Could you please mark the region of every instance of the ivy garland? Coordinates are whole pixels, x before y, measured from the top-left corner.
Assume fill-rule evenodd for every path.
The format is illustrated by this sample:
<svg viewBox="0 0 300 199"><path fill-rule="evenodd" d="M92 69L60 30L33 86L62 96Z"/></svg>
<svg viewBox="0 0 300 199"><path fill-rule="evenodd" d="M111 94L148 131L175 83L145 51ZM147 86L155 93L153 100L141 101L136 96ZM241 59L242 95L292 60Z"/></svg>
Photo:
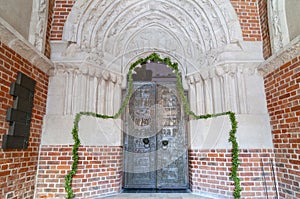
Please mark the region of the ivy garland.
<svg viewBox="0 0 300 199"><path fill-rule="evenodd" d="M91 112L81 112L77 113L74 121L74 125L72 131L74 143L72 150L72 156L73 162L71 171L65 176L65 189L67 193L66 199L70 199L74 198L74 194L71 186L73 176L76 174L78 166L78 158L79 160L78 150L80 145L80 141L78 137L78 126L81 116L89 116L106 119L109 118L115 119L119 117L122 113L127 105L132 94L133 88L133 84L132 71L139 65L149 62L158 62L165 63L168 67L172 69L176 76L177 80L177 85L180 96L184 105L184 109L185 113L191 117L191 119L204 119L213 118L221 116L228 115L231 122L231 129L229 133L229 140L232 144L232 167L230 177L233 180L235 188L233 193L234 199L240 199L241 195L240 196L241 189L240 184L240 180L237 174L239 164L240 164L238 159L239 155L239 149L236 137L237 123L236 118L234 113L230 111L216 114L197 115L192 111L190 109L189 104L185 95L177 63L172 63L170 58L161 59L158 54L154 53L147 57L139 59L130 66L128 74L128 87L127 94L118 112L114 115L107 115L99 114Z"/></svg>

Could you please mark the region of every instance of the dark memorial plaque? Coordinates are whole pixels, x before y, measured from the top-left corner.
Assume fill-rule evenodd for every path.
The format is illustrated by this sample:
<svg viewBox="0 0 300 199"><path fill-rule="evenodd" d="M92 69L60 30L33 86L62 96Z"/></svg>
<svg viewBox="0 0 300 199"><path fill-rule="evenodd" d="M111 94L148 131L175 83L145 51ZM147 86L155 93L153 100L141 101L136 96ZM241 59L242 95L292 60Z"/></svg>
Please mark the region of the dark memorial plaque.
<svg viewBox="0 0 300 199"><path fill-rule="evenodd" d="M30 126L32 114L34 95L35 81L24 74L20 72L18 74L16 82L11 83L10 90L10 95L14 97L13 107L7 109L6 116L6 120L9 124L8 134L3 136L2 147L4 149L26 149L28 146L28 141L30 134Z"/></svg>

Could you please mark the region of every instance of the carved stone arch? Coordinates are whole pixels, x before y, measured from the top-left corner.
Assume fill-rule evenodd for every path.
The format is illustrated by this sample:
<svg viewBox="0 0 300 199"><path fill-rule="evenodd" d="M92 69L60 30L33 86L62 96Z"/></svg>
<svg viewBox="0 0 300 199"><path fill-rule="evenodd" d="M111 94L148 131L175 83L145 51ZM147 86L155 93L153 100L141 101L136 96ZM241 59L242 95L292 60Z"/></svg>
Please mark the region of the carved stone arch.
<svg viewBox="0 0 300 199"><path fill-rule="evenodd" d="M124 46L123 54L129 54L129 57L136 57L135 52L141 51L141 49L135 48L137 49L130 50L134 46L130 46L131 44L140 42L140 36L144 35L143 33L147 32L151 34L151 31L156 31L157 37L163 37L166 45L160 44L162 45L156 45L158 44L151 45L151 41L153 41L154 40L150 40L148 45L142 47L143 49L142 50L147 54L150 52L159 52L166 56L174 58L176 61L180 66L184 66L184 58L186 58L187 57L184 50L184 45L186 45L187 44L178 37L179 36L168 30L168 28L161 25L155 25L156 28L151 30L151 25L149 29L148 30L146 26L140 30L135 34L127 40ZM125 55L122 60L123 67L122 71L124 72L128 71L131 62L125 58L127 57ZM166 46L169 42L170 46L170 48L166 48ZM174 45L172 49L171 47L171 43L170 45L171 40L173 42L172 45Z"/></svg>
<svg viewBox="0 0 300 199"><path fill-rule="evenodd" d="M62 54L69 59L91 64L100 68L123 76L123 88L126 84L125 79L130 64L138 59L149 55L154 52L158 53L164 57L169 57L174 61L178 63L180 68L184 87L188 88L186 77L195 73L202 73L216 66L224 57L228 58L229 56L222 56L221 54L241 52L244 50L239 46L239 42L243 41L241 28L236 14L230 0L192 0L184 1L158 0L154 1L148 0L114 1L115 0L77 0L72 9L64 26L63 39L70 44ZM239 55L234 55L234 57L239 57Z"/></svg>
<svg viewBox="0 0 300 199"><path fill-rule="evenodd" d="M176 31L172 30L169 24L163 22L158 20L154 21L144 21L139 28L131 32L140 32L140 30L147 28L150 26L154 27L155 26L159 27L157 28L162 28L169 32L170 34L177 35L177 37L187 40L194 37L189 32L184 26L184 24L177 23L178 25ZM126 28L131 25L136 21L137 21L141 18L145 18L156 17L164 18L168 20L169 23L172 18L174 17L170 15L167 15L167 13L158 13L152 14L154 13L146 12L148 13L143 13L144 15L131 20L130 24L127 25L127 27L124 27L125 30L121 30L119 34L119 38L126 34L129 36L126 38L133 37L129 34L125 32L127 32ZM204 44L203 35L201 32L197 32L195 36L199 37L193 42L197 42L201 44L202 49L200 50L205 51ZM127 40L129 39L125 39L125 41ZM107 38L106 35L105 38Z"/></svg>
<svg viewBox="0 0 300 199"><path fill-rule="evenodd" d="M136 28L143 28L143 26L148 24L150 23L165 24L167 20L168 21L173 20L171 21L177 24L178 24L180 29L183 29L184 33L190 37L194 36L190 34L189 33L186 28L186 24L181 23L175 16L162 9L162 10L157 9L153 11L154 10L148 9L150 10L145 10L140 13L136 16L129 16L132 17L128 19L128 23L120 24L118 22L114 22L110 25L112 26L116 25L115 24L123 26L119 32L121 34L128 31L133 30L137 30L132 28L135 24L136 23L140 22L139 26ZM197 28L195 36L201 37L204 34L201 34L201 30L197 25L196 21L184 10L182 9L177 5L173 3L172 5L175 12L175 9L182 12L183 15L186 15L190 17L189 21L193 27ZM105 36L104 34L104 38L107 38L109 35L109 30L107 30ZM129 13L132 11L130 10L126 11L122 13ZM145 3L148 0L144 0ZM169 27L170 29L173 27ZM123 16L126 17L126 15ZM165 20L160 20L163 19Z"/></svg>
<svg viewBox="0 0 300 199"><path fill-rule="evenodd" d="M207 8L214 9L214 11L217 16L214 16L214 18L219 18L224 28L225 26L228 31L230 41L237 40L242 40L242 36L240 27L238 27L239 23L237 16L229 0L213 0L205 1L197 2L199 1L189 0L191 1L181 3L179 6L183 5L189 2L195 5L193 14L189 13L192 17L196 18L200 16L208 16L209 10L204 10ZM77 31L82 28L86 21L90 20L92 15L97 12L102 10L102 12L104 7L108 9L110 7L114 8L117 6L111 6L112 4L120 4L126 1L118 2L114 3L114 1L85 0L78 0L73 7L71 12L66 22L63 35L63 39L74 42L79 41L76 36L81 32ZM111 12L107 14L110 16L113 13ZM231 31L231 34L236 33L233 35L229 35ZM164 2L162 1L158 1L154 3L160 2ZM104 13L100 13L99 16Z"/></svg>

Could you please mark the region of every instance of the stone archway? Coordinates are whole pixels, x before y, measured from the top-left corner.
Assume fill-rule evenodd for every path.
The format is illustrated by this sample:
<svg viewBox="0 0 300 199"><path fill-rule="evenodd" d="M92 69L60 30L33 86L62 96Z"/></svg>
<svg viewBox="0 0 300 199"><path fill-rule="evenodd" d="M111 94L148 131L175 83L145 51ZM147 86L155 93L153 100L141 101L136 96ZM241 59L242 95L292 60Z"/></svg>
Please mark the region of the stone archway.
<svg viewBox="0 0 300 199"><path fill-rule="evenodd" d="M185 75L199 71L204 67L208 67L216 63L218 54L217 50L238 41L242 41L242 35L238 19L229 0L223 1L195 1L191 0L183 2L177 4L172 1L122 1L121 2L111 1L89 0L90 1L79 0L75 4L65 24L63 38L64 40L73 44L68 47L66 54L69 52L80 54L82 59L93 63L101 67L108 68L117 72L124 74L132 61L151 52L159 52L174 59L180 64Z"/></svg>
<svg viewBox="0 0 300 199"><path fill-rule="evenodd" d="M189 100L191 108L196 114L215 113L231 110L237 114L240 121L239 135L241 147L254 149L263 146L272 148L271 137L267 121L268 119L263 88L263 81L256 71L259 62L263 60L260 42L243 42L239 21L229 0L211 0L201 1L191 0L174 2L170 0L159 0L155 1L145 0L140 1L136 0L128 1L77 0L64 26L63 41L52 41L52 60L55 64L50 81L48 97L48 110L45 121L42 144L46 146L72 144L71 132L74 116L77 112L88 111L112 115L118 110L121 103L121 90L126 87L126 76L131 64L140 57L145 57L154 52L158 53L161 57L168 57L179 64L184 88L189 92ZM121 151L122 145L122 120L100 120L83 118L80 127L79 134L83 147L95 146L95 150L113 150ZM221 149L225 153L229 150L227 124L223 118L218 118L206 121L189 121L190 138L188 143L191 155L202 153L202 150ZM115 187L121 188L121 177L119 173L123 156L119 155ZM190 176L190 183L199 181L192 171L192 162ZM197 192L200 188L195 184L192 190ZM59 125L64 121L64 126ZM88 182L85 186L89 187Z"/></svg>
<svg viewBox="0 0 300 199"><path fill-rule="evenodd" d="M166 189L179 190L185 190L189 188L188 179L188 166L187 149L188 151L186 121L187 117L184 113L183 105L183 101L178 91L177 78L173 71L164 63L159 63L151 62L142 64L142 67L135 70L136 74L132 75L133 81L133 91L124 115L123 151L124 155L124 174L123 179L124 183L123 187L126 189L143 189L162 190Z"/></svg>
<svg viewBox="0 0 300 199"><path fill-rule="evenodd" d="M52 58L56 65L55 72L60 71L72 77L64 77L71 81L67 85L80 80L73 80L73 73L91 76L94 80L94 85L87 85L90 92L80 96L83 92L78 87L67 89L70 96L80 95L70 103L70 98L65 98L61 105L65 109L63 114L73 114L79 111L89 111L94 108L97 112L110 113L114 106L108 103L114 101L116 111L120 102L120 94L117 95L118 99L105 95L111 89L118 94L126 85L126 74L131 63L141 57L145 57L154 52L158 53L163 57L169 57L174 61L178 63L181 71L184 88L188 89L198 76L205 79L210 74L217 74L221 71L215 67L219 65L226 70L236 70L236 66L223 65L233 60L251 57L254 51L250 44L249 54L244 52L244 45L249 46L242 43L242 34L238 19L229 0L222 0L196 1L192 0L176 3L172 1L151 1L147 0L139 1L125 1L77 0L65 23L62 41L56 41L52 43ZM103 86L107 92L99 93L103 96L96 97L94 90ZM83 99L86 95L91 96L87 101ZM100 100L108 102L100 104ZM87 102L82 104L82 100ZM194 99L190 101L198 101Z"/></svg>

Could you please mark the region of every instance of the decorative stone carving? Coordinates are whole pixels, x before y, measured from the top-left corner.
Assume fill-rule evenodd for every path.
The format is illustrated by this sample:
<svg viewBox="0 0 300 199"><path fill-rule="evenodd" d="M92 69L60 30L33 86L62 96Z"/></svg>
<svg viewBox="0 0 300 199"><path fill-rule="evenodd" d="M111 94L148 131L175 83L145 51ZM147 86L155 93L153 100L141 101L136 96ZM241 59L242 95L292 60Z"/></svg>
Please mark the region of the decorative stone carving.
<svg viewBox="0 0 300 199"><path fill-rule="evenodd" d="M187 76L190 95L191 108L194 108L196 114L218 113L228 111L233 111L238 114L247 114L256 113L257 109L253 109L257 104L251 100L252 98L248 92L250 84L254 84L251 81L252 78L257 79L257 84L262 83L262 80L256 71L257 64L253 63L226 63L215 66L217 67ZM265 107L261 106L262 114L266 111ZM259 101L264 99L262 95L261 100L257 95ZM192 102L196 101L196 104Z"/></svg>
<svg viewBox="0 0 300 199"><path fill-rule="evenodd" d="M42 71L47 74L48 74L50 70L53 66L53 63L44 55L40 52L27 41L16 31L6 22L1 18L0 19L0 40L6 45L26 59L28 60L34 65Z"/></svg>
<svg viewBox="0 0 300 199"><path fill-rule="evenodd" d="M67 41L76 42L82 52L87 52L87 60L102 65L112 58L117 59L114 63L120 63L122 68L120 73L126 73L129 62L143 55L153 52L164 52L170 57L174 57L179 63L186 64L188 59L190 65L199 70L203 65L214 65L218 60L218 54L214 49L227 45L234 41L242 40L242 36L241 31L237 17L229 0L218 0L198 1L190 0L183 3L175 3L171 0L165 1L159 0L154 2L149 0L137 1L123 1L77 0L65 24L63 38ZM94 52L90 51L94 48Z"/></svg>
<svg viewBox="0 0 300 199"><path fill-rule="evenodd" d="M290 61L294 58L300 56L300 36L298 36L282 49L266 60L266 61L259 65L258 70L260 74L264 76L272 72L284 64Z"/></svg>
<svg viewBox="0 0 300 199"><path fill-rule="evenodd" d="M49 2L46 0L42 0L40 1L33 1L31 18L29 36L29 42L36 47L39 51L43 53L45 49L46 30L47 24L48 14L48 10Z"/></svg>
<svg viewBox="0 0 300 199"><path fill-rule="evenodd" d="M114 106L118 107L121 99L121 91L120 82L122 78L119 74L115 74L110 71L105 70L82 63L56 63L50 81L48 108L50 112L48 114L72 115L82 111L94 112L112 115L116 113L113 110L117 111Z"/></svg>
<svg viewBox="0 0 300 199"><path fill-rule="evenodd" d="M281 0L269 0L271 1L267 1L268 5L268 15L270 31L271 43L272 50L273 54L277 52L281 49L287 44L290 42L289 37L287 24L285 10L285 1Z"/></svg>

